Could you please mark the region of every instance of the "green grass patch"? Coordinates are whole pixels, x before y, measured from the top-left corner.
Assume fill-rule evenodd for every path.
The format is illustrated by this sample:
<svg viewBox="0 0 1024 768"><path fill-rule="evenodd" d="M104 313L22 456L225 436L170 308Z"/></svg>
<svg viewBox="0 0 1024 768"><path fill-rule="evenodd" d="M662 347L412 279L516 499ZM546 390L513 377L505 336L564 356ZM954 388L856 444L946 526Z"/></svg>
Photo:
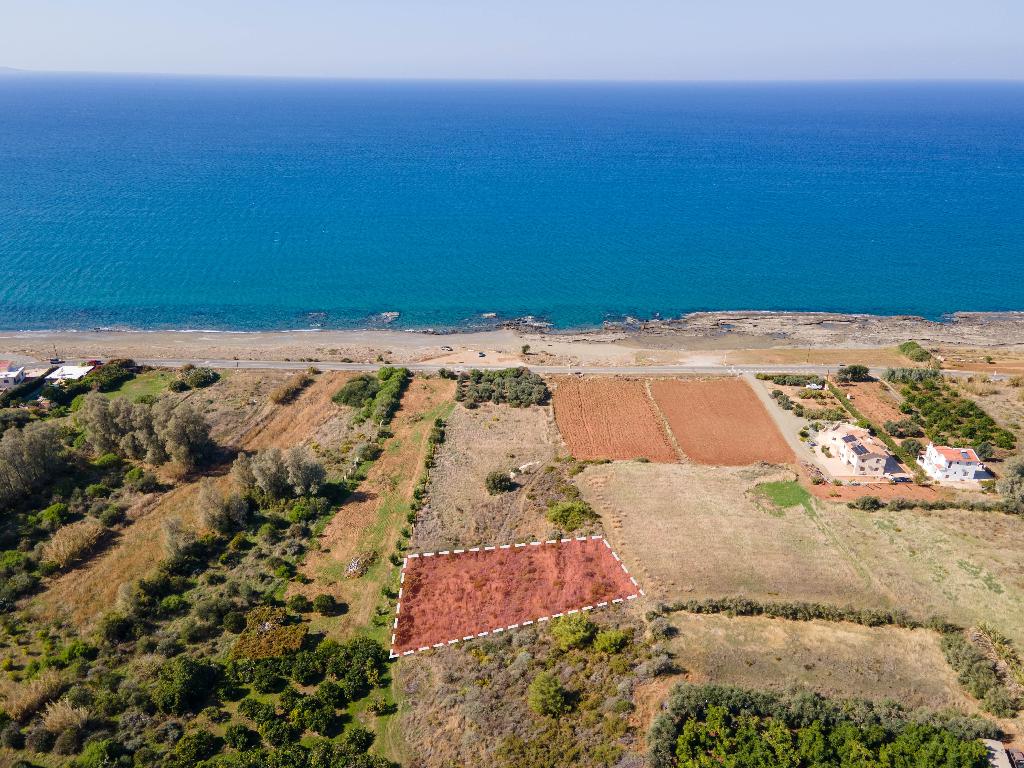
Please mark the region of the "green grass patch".
<svg viewBox="0 0 1024 768"><path fill-rule="evenodd" d="M157 396L165 392L170 382L177 377L173 371L158 370L142 373L120 385L117 389L102 394L109 398L120 397L126 397L134 401L147 396Z"/></svg>
<svg viewBox="0 0 1024 768"><path fill-rule="evenodd" d="M778 481L758 484L754 489L755 493L770 502L776 509L781 510L802 506L809 511L812 503L812 498L809 492L796 481Z"/></svg>

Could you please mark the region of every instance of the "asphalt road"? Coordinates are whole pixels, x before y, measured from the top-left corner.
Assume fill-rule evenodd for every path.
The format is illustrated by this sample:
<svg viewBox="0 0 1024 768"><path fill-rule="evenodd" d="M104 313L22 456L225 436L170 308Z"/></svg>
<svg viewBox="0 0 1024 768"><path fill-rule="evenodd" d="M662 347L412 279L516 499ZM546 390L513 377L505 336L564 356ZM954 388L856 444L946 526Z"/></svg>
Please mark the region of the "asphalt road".
<svg viewBox="0 0 1024 768"><path fill-rule="evenodd" d="M825 375L835 371L836 366L799 364L763 365L678 365L625 366L574 366L528 365L531 370L539 374L570 374L574 373L636 375L708 374L750 374L774 372L790 372ZM137 359L138 363L154 367L178 368L186 364L224 369L249 369L302 370L312 366L322 370L367 372L376 370L382 365L378 363L345 363L329 361L282 361L214 359ZM489 363L484 357L464 365L424 363L412 363L400 364L415 372L435 373L441 368L456 370L473 368L482 369L497 369L508 368L508 364ZM955 376L968 376L971 372L944 370L944 374ZM879 378L884 372L885 368L871 368L871 374Z"/></svg>

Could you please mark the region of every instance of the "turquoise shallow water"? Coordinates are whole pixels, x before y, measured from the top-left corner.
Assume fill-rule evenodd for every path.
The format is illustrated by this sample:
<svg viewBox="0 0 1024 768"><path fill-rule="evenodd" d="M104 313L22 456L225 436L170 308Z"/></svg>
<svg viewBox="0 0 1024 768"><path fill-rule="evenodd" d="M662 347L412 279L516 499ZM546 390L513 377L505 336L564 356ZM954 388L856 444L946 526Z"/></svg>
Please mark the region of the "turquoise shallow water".
<svg viewBox="0 0 1024 768"><path fill-rule="evenodd" d="M91 328L96 327L265 329L365 326L377 312L399 311L398 327L459 326L479 321L481 313L542 316L561 327L594 325L609 317L667 315L702 309L806 309L938 316L955 310L1024 310L1024 84L893 84L711 85L339 82L28 75L0 77L0 328Z"/></svg>

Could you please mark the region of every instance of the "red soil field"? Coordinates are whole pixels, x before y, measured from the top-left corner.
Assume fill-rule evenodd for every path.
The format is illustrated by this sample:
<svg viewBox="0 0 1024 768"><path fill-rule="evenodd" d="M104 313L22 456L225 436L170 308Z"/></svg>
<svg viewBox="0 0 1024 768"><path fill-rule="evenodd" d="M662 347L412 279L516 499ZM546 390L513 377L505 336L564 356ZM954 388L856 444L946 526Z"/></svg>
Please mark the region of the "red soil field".
<svg viewBox="0 0 1024 768"><path fill-rule="evenodd" d="M745 465L763 461L775 463L794 463L796 458L755 394L743 380L736 378L724 378L712 380L656 380L651 382L651 391L657 405L667 420L674 436L682 451L696 463L711 465Z"/></svg>
<svg viewBox="0 0 1024 768"><path fill-rule="evenodd" d="M622 601L638 594L639 590L603 538L588 538L484 549L457 553L411 556L406 561L391 653L399 655L456 640L461 640L572 611L601 607L608 603Z"/></svg>
<svg viewBox="0 0 1024 768"><path fill-rule="evenodd" d="M554 392L553 405L557 425L573 456L578 459L599 459L628 460L642 457L654 462L673 463L679 460L668 439L647 393L643 382L610 378L568 379L560 382Z"/></svg>

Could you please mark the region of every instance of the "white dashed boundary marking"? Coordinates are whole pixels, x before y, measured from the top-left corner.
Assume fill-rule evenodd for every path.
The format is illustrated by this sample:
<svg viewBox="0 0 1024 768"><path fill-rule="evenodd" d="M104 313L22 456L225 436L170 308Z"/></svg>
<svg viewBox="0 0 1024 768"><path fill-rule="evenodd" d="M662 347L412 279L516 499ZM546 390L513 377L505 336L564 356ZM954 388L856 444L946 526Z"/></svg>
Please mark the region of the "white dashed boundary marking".
<svg viewBox="0 0 1024 768"><path fill-rule="evenodd" d="M515 629L545 622L567 615L590 611L633 600L646 595L604 536L592 535L548 540L440 551L409 554L404 558L400 575L400 586L391 638L390 658L394 659L433 649L437 649ZM406 569L411 559L439 556L453 556L471 552L486 552L531 546L553 545L586 540L601 540L609 550L614 559L637 589L636 593L627 596L543 616L471 635L455 638L428 646L396 652L395 645Z"/></svg>

